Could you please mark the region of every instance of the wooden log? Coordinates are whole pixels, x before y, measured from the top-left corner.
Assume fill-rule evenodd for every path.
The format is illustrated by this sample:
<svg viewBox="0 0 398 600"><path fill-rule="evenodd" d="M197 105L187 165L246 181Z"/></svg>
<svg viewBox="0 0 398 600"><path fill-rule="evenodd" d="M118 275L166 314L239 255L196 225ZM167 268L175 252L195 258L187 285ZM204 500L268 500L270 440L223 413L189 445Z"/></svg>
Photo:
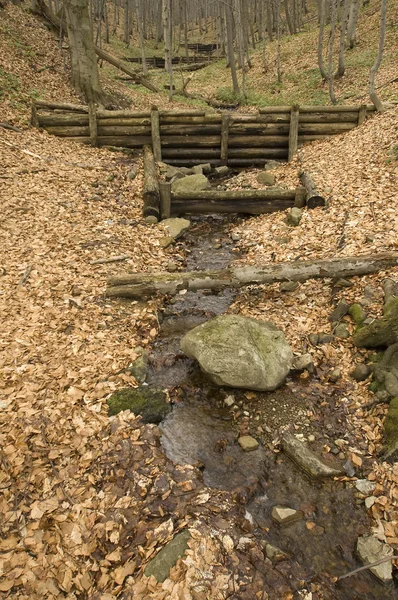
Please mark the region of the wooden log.
<svg viewBox="0 0 398 600"><path fill-rule="evenodd" d="M105 119L122 119L126 118L138 119L142 118L145 119L150 119L150 112L146 111L139 111L135 112L127 110L113 110L115 111L107 110L97 110L97 117L100 119L104 118Z"/></svg>
<svg viewBox="0 0 398 600"><path fill-rule="evenodd" d="M98 130L96 112L96 107L95 105L92 101L89 105L89 128L90 134L91 146L96 147L98 144Z"/></svg>
<svg viewBox="0 0 398 600"><path fill-rule="evenodd" d="M138 136L98 136L98 146L110 146L130 148L142 148L146 144L151 144L151 135L146 136L144 135Z"/></svg>
<svg viewBox="0 0 398 600"><path fill-rule="evenodd" d="M298 143L299 115L299 105L294 105L291 111L291 115L289 133L288 159L289 163L292 160L297 151Z"/></svg>
<svg viewBox="0 0 398 600"><path fill-rule="evenodd" d="M151 136L152 131L150 126L123 126L117 125L115 126L111 125L103 126L98 124L98 136L120 136L120 138L127 136Z"/></svg>
<svg viewBox="0 0 398 600"><path fill-rule="evenodd" d="M205 157L220 158L220 149L200 148L193 148L187 147L181 148L171 147L169 148L164 148L162 152L163 159L174 158L196 158Z"/></svg>
<svg viewBox="0 0 398 600"><path fill-rule="evenodd" d="M157 107L152 107L151 114L151 125L152 147L155 161L160 162L162 159L160 131L159 112Z"/></svg>
<svg viewBox="0 0 398 600"><path fill-rule="evenodd" d="M75 113L69 114L43 113L37 113L38 126L43 128L52 127L75 126L87 126L89 123L89 118L88 114L79 114Z"/></svg>
<svg viewBox="0 0 398 600"><path fill-rule="evenodd" d="M300 134L320 134L326 136L334 135L346 132L356 127L358 122L348 122L346 123L305 123L299 124L298 130Z"/></svg>
<svg viewBox="0 0 398 600"><path fill-rule="evenodd" d="M170 135L193 136L197 135L201 136L210 135L221 135L221 124L216 123L212 124L202 123L203 124L198 123L197 125L181 124L176 124L160 125L160 135Z"/></svg>
<svg viewBox="0 0 398 600"><path fill-rule="evenodd" d="M170 218L171 214L171 183L167 182L159 182L160 196L160 210L161 220L165 219Z"/></svg>
<svg viewBox="0 0 398 600"><path fill-rule="evenodd" d="M199 117L207 115L205 110L195 109L182 109L180 110L164 110L160 111L160 116L163 117Z"/></svg>
<svg viewBox="0 0 398 600"><path fill-rule="evenodd" d="M108 126L133 127L146 127L151 128L151 121L150 117L146 118L98 118L97 117L98 125L103 127ZM98 111L96 116L98 117Z"/></svg>
<svg viewBox="0 0 398 600"><path fill-rule="evenodd" d="M313 112L307 113L303 113L301 105L300 108L299 123L339 123L350 122L352 123L357 122L358 116L358 111L354 111L338 113L324 113L320 112L314 113Z"/></svg>
<svg viewBox="0 0 398 600"><path fill-rule="evenodd" d="M313 180L311 176L308 172L300 172L300 179L307 192L306 199L306 204L309 209L325 206L326 202L325 198L318 193L316 185Z"/></svg>
<svg viewBox="0 0 398 600"><path fill-rule="evenodd" d="M60 137L73 137L90 136L90 131L89 124L86 126L73 126L51 127L47 127L46 130L49 134L54 135Z"/></svg>
<svg viewBox="0 0 398 600"><path fill-rule="evenodd" d="M359 108L358 115L358 119L357 123L359 127L366 119L367 107L367 105L366 104L362 104Z"/></svg>
<svg viewBox="0 0 398 600"><path fill-rule="evenodd" d="M149 145L145 145L143 154L144 170L143 201L144 201L143 212L144 217L154 216L158 221L160 218L160 196L157 167L151 147Z"/></svg>
<svg viewBox="0 0 398 600"><path fill-rule="evenodd" d="M31 115L30 124L34 127L39 127L39 123L37 109L36 105L33 101L32 103L31 108Z"/></svg>
<svg viewBox="0 0 398 600"><path fill-rule="evenodd" d="M263 135L277 135L284 134L288 136L289 132L289 123L246 123L232 122L230 125L230 129L229 131L231 136L236 135L245 135L249 134L254 135L258 134Z"/></svg>
<svg viewBox="0 0 398 600"><path fill-rule="evenodd" d="M166 147L176 146L178 147L182 146L199 147L220 147L220 136L212 135L214 136L188 136L190 137L183 136L163 135L161 139L162 150Z"/></svg>
<svg viewBox="0 0 398 600"><path fill-rule="evenodd" d="M79 113L84 113L88 114L88 106L83 105L79 105L64 103L57 103L44 101L40 100L35 101L36 108L41 109L39 108L44 108L52 110L58 109L57 110L76 112Z"/></svg>
<svg viewBox="0 0 398 600"><path fill-rule="evenodd" d="M317 112L330 113L358 112L359 106L357 105L326 106L310 105L304 105L299 108L304 113ZM260 114L270 114L286 113L290 114L291 106L269 106L258 109ZM367 104L367 110L372 111L376 110L372 104Z"/></svg>
<svg viewBox="0 0 398 600"><path fill-rule="evenodd" d="M282 263L273 263L260 267L255 266L231 267L229 269L214 271L175 273L132 273L109 278L106 292L107 296L114 297L140 298L157 294L175 294L184 289L195 291L203 289L221 290L230 287L238 288L246 285L259 284L269 284L282 281L305 281L309 279L324 278L337 279L363 275L389 269L398 265L398 252L369 255L331 258L321 260L301 261L293 261Z"/></svg>
<svg viewBox="0 0 398 600"><path fill-rule="evenodd" d="M172 125L176 124L183 125L211 124L218 123L221 125L222 120L222 116L219 114L214 114L192 115L180 116L177 114L173 115L161 115L161 119L160 122L161 126L168 125Z"/></svg>
<svg viewBox="0 0 398 600"><path fill-rule="evenodd" d="M178 193L172 192L172 202L195 200L200 201L207 202L213 199L219 202L228 202L232 200L236 200L244 203L248 201L263 200L283 200L294 201L296 192L296 189L286 189L272 186L262 189L227 190L208 190Z"/></svg>
<svg viewBox="0 0 398 600"><path fill-rule="evenodd" d="M210 163L213 167L221 165L221 158L215 158L211 156L202 156L198 158L167 158L167 164L178 167L178 166L189 167L205 163ZM219 156L219 151L217 155Z"/></svg>
<svg viewBox="0 0 398 600"><path fill-rule="evenodd" d="M271 213L285 210L294 206L294 199L269 199L247 200L243 201L239 199L232 199L224 201L219 201L215 199L211 199L206 201L190 200L172 200L171 209L171 216L177 216L185 214L213 214L217 213L224 214L250 214L254 215Z"/></svg>
<svg viewBox="0 0 398 600"><path fill-rule="evenodd" d="M304 208L306 204L306 198L307 192L305 187L300 186L298 187L297 187L295 191L295 195L294 206L298 208Z"/></svg>
<svg viewBox="0 0 398 600"><path fill-rule="evenodd" d="M230 119L229 115L222 115L221 134L221 145L220 156L222 165L227 165L228 161L228 149L229 151L228 145L229 133L230 123Z"/></svg>
<svg viewBox="0 0 398 600"><path fill-rule="evenodd" d="M288 141L283 146L275 148L273 145L269 145L269 147L253 148L230 148L228 156L229 159L242 158L259 158L266 157L270 155L270 153L279 155L283 156L287 156L287 147Z"/></svg>
<svg viewBox="0 0 398 600"><path fill-rule="evenodd" d="M288 148L288 135L282 136L264 136L256 135L258 136L229 135L229 148L251 148L255 147L270 148Z"/></svg>

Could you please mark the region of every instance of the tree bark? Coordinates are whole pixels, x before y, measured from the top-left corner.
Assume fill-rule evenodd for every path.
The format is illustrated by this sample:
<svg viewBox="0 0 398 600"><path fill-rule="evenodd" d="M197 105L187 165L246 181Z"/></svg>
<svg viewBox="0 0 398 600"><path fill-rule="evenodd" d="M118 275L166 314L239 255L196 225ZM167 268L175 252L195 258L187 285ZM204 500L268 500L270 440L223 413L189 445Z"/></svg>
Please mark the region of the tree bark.
<svg viewBox="0 0 398 600"><path fill-rule="evenodd" d="M70 47L72 74L72 83L77 92L83 96L88 103L93 102L102 105L105 95L101 88L91 24L89 19L88 4L88 0L65 0L64 4L67 24L68 35Z"/></svg>
<svg viewBox="0 0 398 600"><path fill-rule="evenodd" d="M381 20L379 42L378 55L375 62L372 67L370 71L369 85L369 89L370 97L375 106L378 111L383 111L384 107L381 101L376 92L375 87L375 76L380 66L382 59L383 55L385 38L386 22L387 4L387 0L382 0L381 9Z"/></svg>
<svg viewBox="0 0 398 600"><path fill-rule="evenodd" d="M195 291L203 289L210 289L219 290L229 287L239 288L246 285L274 283L278 281L303 281L316 278L345 278L372 273L387 269L398 265L398 252L375 255L334 258L321 260L289 262L258 267L249 266L239 267L231 267L225 270L215 271L175 273L136 273L117 276L109 278L106 294L111 297L139 298L158 294L175 294L184 289Z"/></svg>
<svg viewBox="0 0 398 600"><path fill-rule="evenodd" d="M359 8L360 0L351 0L351 5L350 5L348 21L347 32L347 44L350 49L354 48L356 41L356 29L359 13Z"/></svg>

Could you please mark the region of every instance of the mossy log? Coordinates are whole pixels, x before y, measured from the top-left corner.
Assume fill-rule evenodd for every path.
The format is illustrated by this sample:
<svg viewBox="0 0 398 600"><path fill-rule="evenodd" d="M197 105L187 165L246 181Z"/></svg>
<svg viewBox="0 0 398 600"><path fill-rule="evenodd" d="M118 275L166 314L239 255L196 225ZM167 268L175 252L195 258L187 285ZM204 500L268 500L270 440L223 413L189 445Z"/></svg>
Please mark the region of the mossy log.
<svg viewBox="0 0 398 600"><path fill-rule="evenodd" d="M109 278L106 294L111 297L141 298L159 293L166 294L175 294L184 289L192 291L207 289L220 290L229 287L237 288L254 284L268 284L280 281L303 281L315 278L336 278L357 276L384 270L398 265L398 252L393 252L376 255L333 258L321 260L288 262L276 264L272 263L263 267L255 267L251 266L237 267L233 266L228 269L215 271L175 273L134 273L117 276Z"/></svg>
<svg viewBox="0 0 398 600"><path fill-rule="evenodd" d="M318 207L326 206L326 201L324 197L318 193L317 187L311 175L307 172L300 172L300 179L307 192L306 200L306 204L310 209Z"/></svg>

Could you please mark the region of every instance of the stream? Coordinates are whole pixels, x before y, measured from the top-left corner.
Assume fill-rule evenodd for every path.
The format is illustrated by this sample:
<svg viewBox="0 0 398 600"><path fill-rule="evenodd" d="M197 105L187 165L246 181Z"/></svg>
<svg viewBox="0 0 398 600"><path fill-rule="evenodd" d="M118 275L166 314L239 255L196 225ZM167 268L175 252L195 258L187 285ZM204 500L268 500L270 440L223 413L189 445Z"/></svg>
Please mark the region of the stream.
<svg viewBox="0 0 398 600"><path fill-rule="evenodd" d="M274 566L281 571L290 570L289 578L299 580L319 576L339 576L362 565L355 555L356 538L369 532L370 524L363 503L344 482L329 480L321 482L308 479L284 454L274 449L283 431L293 426L295 433L314 440L311 448L320 454L324 445L333 446L334 440L344 437L347 431L344 412L337 400L335 387L322 383L313 375L308 381L290 375L284 386L273 392L258 392L216 387L204 376L195 362L181 353L179 346L182 336L193 327L227 311L237 293L234 289L221 292L189 292L167 299L160 319L161 325L159 335L153 346L147 382L151 385L168 389L175 408L161 424L163 449L174 463L194 465L201 468L206 486L243 493L247 519L253 524L253 533L257 538L264 539L288 553L291 559ZM185 270L223 269L238 256L229 232L239 217L213 215L206 217L191 217L191 228L174 249L182 255L181 266ZM385 600L398 597L394 588L383 586L368 570L338 583L333 589L338 590L338 595L324 597L339 600ZM274 505L283 505L303 512L304 518L281 527L270 517ZM237 442L237 436L246 434L254 436L260 443L259 449L244 453Z"/></svg>

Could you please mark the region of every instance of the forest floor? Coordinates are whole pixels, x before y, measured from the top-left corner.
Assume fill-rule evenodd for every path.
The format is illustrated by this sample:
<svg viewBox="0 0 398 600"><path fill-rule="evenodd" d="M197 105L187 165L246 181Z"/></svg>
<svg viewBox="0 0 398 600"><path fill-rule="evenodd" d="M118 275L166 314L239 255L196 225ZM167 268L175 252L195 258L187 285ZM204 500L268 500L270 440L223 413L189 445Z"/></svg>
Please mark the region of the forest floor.
<svg viewBox="0 0 398 600"><path fill-rule="evenodd" d="M122 269L114 264L92 264L97 259L127 254L122 271L165 270L176 250L160 246L164 227L145 223L141 213L142 159L78 145L26 127L29 100L40 93L48 100L78 102L67 79L67 58L57 51L54 38L35 17L12 4L1 11L0 74L3 84L0 120L25 128L20 132L0 128L0 188L2 208L2 240L0 270L0 311L2 315L0 402L0 507L2 516L0 546L0 597L21 599L58 598L155 598L205 598L338 600L341 596L331 573L317 573L312 580L289 560L275 567L264 557L257 539L246 529L243 497L205 486L199 468L175 465L162 452L159 429L127 413L108 418L106 399L115 390L137 384L127 370L141 346L150 351L158 334L162 297L148 302L112 301L103 296L107 277ZM242 263L260 264L290 260L366 254L397 250L398 108L377 114L352 132L301 148L296 160L275 171L278 183L297 184L298 165L311 171L328 201L328 208L305 211L299 227L287 229L283 212L238 221L228 232L237 234ZM356 476L340 478L336 484L352 489L358 477L376 482L375 501L367 512L374 534L398 552L398 466L379 461L386 405L381 403L369 410L362 407L373 399L367 381L358 384L349 375L354 365L369 355L354 348L349 338L314 348L306 343L309 333L330 330L329 314L338 300L359 301L371 290L366 312L374 318L382 313L382 279L398 275L398 268L387 272L352 279L353 286L334 291L330 281L308 281L284 296L276 285L251 287L239 293L229 311L275 322L284 332L294 351L312 353L319 388L333 388L333 402L326 410L343 412L347 435L346 457L356 467ZM178 532L188 527L191 533L190 548L163 584L142 575L146 563ZM115 97L129 97L136 107L169 106L166 95L143 93L106 78L104 84ZM229 186L254 184L258 171L252 169L230 180ZM327 456L332 451L326 437L320 432L315 447ZM335 386L327 375L338 365L342 377ZM276 455L280 450L277 430L269 446ZM137 165L139 175L132 181L127 174ZM379 77L391 78L390 66ZM253 422L249 433L259 435Z"/></svg>

